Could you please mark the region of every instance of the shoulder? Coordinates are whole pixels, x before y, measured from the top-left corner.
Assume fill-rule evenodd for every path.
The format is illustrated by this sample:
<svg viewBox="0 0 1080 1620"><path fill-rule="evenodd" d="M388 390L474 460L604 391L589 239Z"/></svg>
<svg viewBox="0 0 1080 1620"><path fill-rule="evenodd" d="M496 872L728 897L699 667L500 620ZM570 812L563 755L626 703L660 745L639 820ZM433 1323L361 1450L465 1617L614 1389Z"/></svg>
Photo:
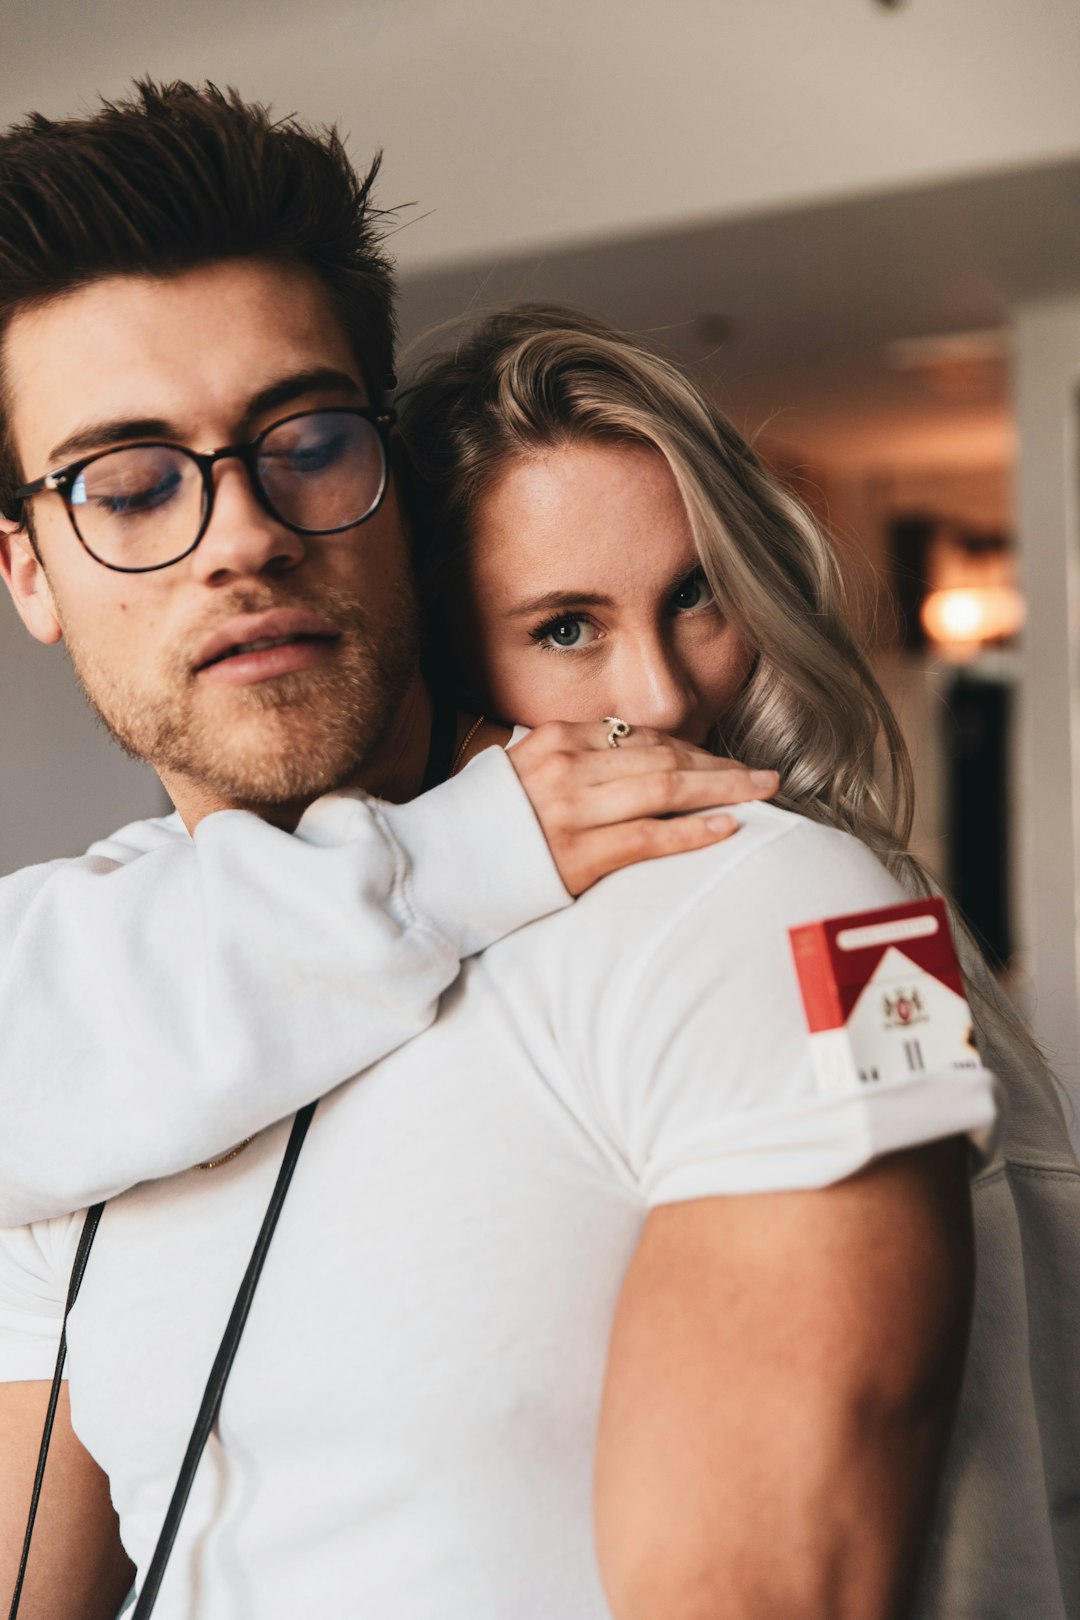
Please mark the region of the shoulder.
<svg viewBox="0 0 1080 1620"><path fill-rule="evenodd" d="M13 893L22 890L29 892L41 886L58 872L83 870L90 872L103 873L131 862L158 849L191 843L179 814L175 813L168 816L146 819L127 824L108 836L91 844L81 856L61 857L19 869L0 878L0 890Z"/></svg>
<svg viewBox="0 0 1080 1620"><path fill-rule="evenodd" d="M92 844L82 859L113 862L117 864L125 864L156 849L191 842L179 813L174 812L167 816L146 819L128 824L107 837Z"/></svg>
<svg viewBox="0 0 1080 1620"><path fill-rule="evenodd" d="M106 838L95 842L80 856L59 858L20 869L0 878L0 915L11 925L43 892L59 886L66 891L85 879L103 877L128 866L141 857L163 849L183 848L191 843L178 814L167 817L154 818L128 824Z"/></svg>
<svg viewBox="0 0 1080 1620"><path fill-rule="evenodd" d="M874 855L853 836L768 805L738 806L739 831L719 845L630 867L603 880L566 911L527 926L486 952L489 969L517 1004L526 1004L557 1030L563 1046L577 1046L581 1039L616 1042L618 1031L640 1031L643 1016L667 1040L678 1024L754 1023L760 1037L760 1018L776 1017L801 1034L804 1020L787 930L827 917L889 905L908 898Z"/></svg>
<svg viewBox="0 0 1080 1620"><path fill-rule="evenodd" d="M607 943L606 957L615 945L623 962L631 950L650 957L706 937L714 965L719 955L745 962L748 945L755 939L773 949L786 945L786 929L827 916L896 903L907 896L873 853L851 835L764 803L738 807L739 832L716 846L651 862L644 862L612 875L582 897L570 911L538 924L529 933L544 931L559 953L595 962L598 944Z"/></svg>
<svg viewBox="0 0 1080 1620"><path fill-rule="evenodd" d="M817 1080L788 930L800 924L897 903L906 898L899 885L858 839L766 805L741 808L739 832L718 846L631 869L606 880L568 912L534 925L508 942L510 968L500 975L507 995L530 1016L538 1051L553 1053L547 1066L568 1108L604 1139L648 1201L661 1202L715 1194L825 1185L853 1171L881 1152L984 1125L990 1111L985 1074L952 1087L903 1083L868 1094L857 1088L826 1094ZM525 959L530 934L537 943Z"/></svg>

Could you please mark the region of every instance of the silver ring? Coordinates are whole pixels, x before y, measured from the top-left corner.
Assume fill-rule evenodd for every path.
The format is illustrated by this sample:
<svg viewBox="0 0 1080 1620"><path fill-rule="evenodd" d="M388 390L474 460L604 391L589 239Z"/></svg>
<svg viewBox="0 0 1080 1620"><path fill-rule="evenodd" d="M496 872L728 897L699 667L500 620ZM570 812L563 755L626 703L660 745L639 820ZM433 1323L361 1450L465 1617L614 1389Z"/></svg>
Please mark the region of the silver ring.
<svg viewBox="0 0 1080 1620"><path fill-rule="evenodd" d="M621 740L629 736L632 728L629 723L615 716L605 716L602 721L609 726L606 740L609 747L617 748Z"/></svg>

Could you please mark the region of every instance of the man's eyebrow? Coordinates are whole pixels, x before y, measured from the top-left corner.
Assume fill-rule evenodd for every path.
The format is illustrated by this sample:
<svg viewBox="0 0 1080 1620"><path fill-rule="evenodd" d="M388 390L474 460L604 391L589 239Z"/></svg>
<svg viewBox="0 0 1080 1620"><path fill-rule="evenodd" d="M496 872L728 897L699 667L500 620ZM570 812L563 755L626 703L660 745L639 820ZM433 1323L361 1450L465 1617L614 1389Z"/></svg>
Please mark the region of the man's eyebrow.
<svg viewBox="0 0 1080 1620"><path fill-rule="evenodd" d="M184 442L175 424L164 418L122 418L89 424L79 428L54 447L47 458L47 465L52 468L83 455L135 441L160 440ZM333 368L319 367L287 375L269 384L246 403L240 430L241 438L257 419L276 409L297 403L310 394L330 392L348 395L350 402L360 402L364 396L360 384L347 373Z"/></svg>
<svg viewBox="0 0 1080 1620"><path fill-rule="evenodd" d="M245 427L251 426L256 419L276 409L296 403L309 394L329 392L346 394L352 403L361 403L365 398L362 386L349 374L334 368L318 367L285 376L265 387L249 401L244 414Z"/></svg>
<svg viewBox="0 0 1080 1620"><path fill-rule="evenodd" d="M163 419L151 418L124 419L88 424L78 429L53 448L46 459L49 468L99 449L106 449L121 443L136 440L170 438L170 424Z"/></svg>
<svg viewBox="0 0 1080 1620"><path fill-rule="evenodd" d="M580 607L610 607L613 603L613 599L606 595L585 592L553 591L529 600L514 607L509 616L514 618L532 616L542 613L567 612Z"/></svg>

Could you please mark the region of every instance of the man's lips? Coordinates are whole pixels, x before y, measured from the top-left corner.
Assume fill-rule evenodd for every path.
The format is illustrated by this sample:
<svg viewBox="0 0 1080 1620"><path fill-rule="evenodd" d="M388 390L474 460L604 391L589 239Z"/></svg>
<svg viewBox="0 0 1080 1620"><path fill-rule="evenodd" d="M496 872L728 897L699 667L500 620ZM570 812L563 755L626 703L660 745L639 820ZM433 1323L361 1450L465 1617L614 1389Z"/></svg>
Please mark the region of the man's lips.
<svg viewBox="0 0 1080 1620"><path fill-rule="evenodd" d="M338 631L310 609L275 609L264 613L238 616L224 623L203 643L195 661L196 672L229 658L265 650L268 643L289 643L299 641L336 639Z"/></svg>
<svg viewBox="0 0 1080 1620"><path fill-rule="evenodd" d="M322 663L339 638L340 632L317 614L304 609L276 609L264 613L239 616L226 622L203 643L193 669L200 678L219 684L243 685L295 672Z"/></svg>

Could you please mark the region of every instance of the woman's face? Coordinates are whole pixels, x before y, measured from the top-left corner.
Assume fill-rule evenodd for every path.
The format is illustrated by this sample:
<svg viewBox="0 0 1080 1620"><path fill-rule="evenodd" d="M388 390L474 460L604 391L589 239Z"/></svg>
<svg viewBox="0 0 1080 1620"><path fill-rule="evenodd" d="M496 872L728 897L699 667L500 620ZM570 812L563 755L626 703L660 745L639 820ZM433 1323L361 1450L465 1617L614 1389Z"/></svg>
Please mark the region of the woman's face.
<svg viewBox="0 0 1080 1620"><path fill-rule="evenodd" d="M454 603L460 658L491 713L507 721L533 726L547 719L594 720L610 714L701 744L740 691L750 671L752 656L715 604L700 570L687 516L668 465L659 453L645 446L584 441L513 461L481 501L468 548L462 597Z"/></svg>

